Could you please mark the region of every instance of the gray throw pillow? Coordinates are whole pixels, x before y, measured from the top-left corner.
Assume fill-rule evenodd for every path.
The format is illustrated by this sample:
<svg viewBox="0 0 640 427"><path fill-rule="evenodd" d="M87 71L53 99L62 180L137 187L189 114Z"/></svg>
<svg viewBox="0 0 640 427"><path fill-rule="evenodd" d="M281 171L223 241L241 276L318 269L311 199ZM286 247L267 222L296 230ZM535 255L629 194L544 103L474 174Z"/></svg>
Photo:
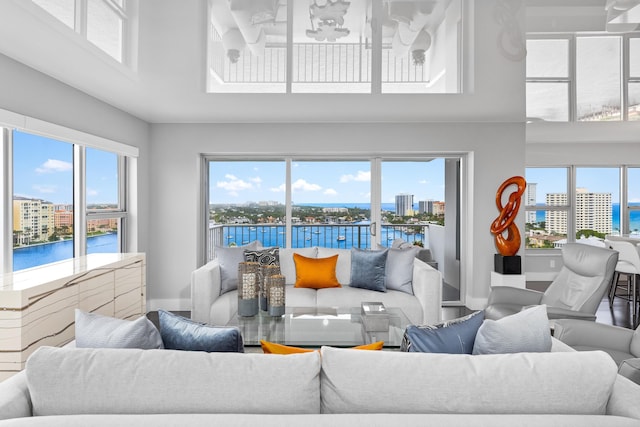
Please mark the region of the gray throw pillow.
<svg viewBox="0 0 640 427"><path fill-rule="evenodd" d="M413 295L413 289L412 284L414 260L420 248L415 245L405 249L396 249L392 248L388 250L385 272L385 285L387 289L401 291Z"/></svg>
<svg viewBox="0 0 640 427"><path fill-rule="evenodd" d="M234 247L215 247L215 254L220 267L220 272L221 286L220 295L233 290L237 290L238 280L238 264L245 261L244 254L244 250L255 250L259 249L259 241L254 241L244 246Z"/></svg>
<svg viewBox="0 0 640 427"><path fill-rule="evenodd" d="M382 292L386 292L385 281L385 270L388 251L386 250L376 251L364 250L353 248L351 251L351 276L350 287L362 288Z"/></svg>
<svg viewBox="0 0 640 427"><path fill-rule="evenodd" d="M549 322L545 305L539 305L524 310L518 313L495 320L486 319L480 327L477 333L472 354L496 354L526 352L547 352L551 350L551 338Z"/></svg>
<svg viewBox="0 0 640 427"><path fill-rule="evenodd" d="M159 332L152 322L144 315L132 321L115 318L94 313L88 313L76 308L75 313L75 321L76 347L81 348L127 348L150 349L163 349L163 343Z"/></svg>
<svg viewBox="0 0 640 427"><path fill-rule="evenodd" d="M484 311L478 311L469 315L459 318L447 321L434 325L409 325L405 330L401 347L401 351L412 352L440 353L457 354L472 354L477 332L484 320Z"/></svg>
<svg viewBox="0 0 640 427"><path fill-rule="evenodd" d="M159 316L160 332L166 349L193 351L218 352L244 352L243 340L240 331L237 327L219 327L198 323L188 319L163 310L158 311Z"/></svg>

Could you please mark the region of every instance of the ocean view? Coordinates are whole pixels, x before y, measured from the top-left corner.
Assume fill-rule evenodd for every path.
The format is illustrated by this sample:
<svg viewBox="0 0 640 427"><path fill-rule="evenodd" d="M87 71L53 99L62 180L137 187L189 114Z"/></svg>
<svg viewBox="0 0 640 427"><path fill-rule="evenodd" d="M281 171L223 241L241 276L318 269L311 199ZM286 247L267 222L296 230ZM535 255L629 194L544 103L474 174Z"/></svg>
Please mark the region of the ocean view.
<svg viewBox="0 0 640 427"><path fill-rule="evenodd" d="M614 232L620 230L620 207L619 203L612 203L612 229ZM630 231L640 231L640 211L630 211ZM545 221L545 211L536 211L536 218L537 222L541 222ZM640 203L632 203L629 205L636 206L640 206Z"/></svg>
<svg viewBox="0 0 640 427"><path fill-rule="evenodd" d="M40 244L13 249L13 270L16 271L68 259L73 257L73 240L60 241ZM118 252L118 239L116 233L87 237L87 253L114 253Z"/></svg>

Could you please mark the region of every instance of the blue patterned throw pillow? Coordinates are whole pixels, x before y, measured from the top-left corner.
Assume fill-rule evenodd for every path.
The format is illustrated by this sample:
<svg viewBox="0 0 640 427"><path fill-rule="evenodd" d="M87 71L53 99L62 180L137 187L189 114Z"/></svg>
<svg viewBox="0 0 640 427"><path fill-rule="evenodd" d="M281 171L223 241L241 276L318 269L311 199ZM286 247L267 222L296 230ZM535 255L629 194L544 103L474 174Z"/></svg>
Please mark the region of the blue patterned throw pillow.
<svg viewBox="0 0 640 427"><path fill-rule="evenodd" d="M483 322L484 318L484 311L477 311L467 316L451 320L435 325L423 325L421 326L411 325L406 328L401 346L401 351L410 352L444 353L455 354L472 354L474 346L476 334Z"/></svg>
<svg viewBox="0 0 640 427"><path fill-rule="evenodd" d="M159 315L160 333L166 349L194 351L217 352L244 352L244 348L242 336L238 328L232 327L216 327L198 323L188 319L163 310L158 310Z"/></svg>

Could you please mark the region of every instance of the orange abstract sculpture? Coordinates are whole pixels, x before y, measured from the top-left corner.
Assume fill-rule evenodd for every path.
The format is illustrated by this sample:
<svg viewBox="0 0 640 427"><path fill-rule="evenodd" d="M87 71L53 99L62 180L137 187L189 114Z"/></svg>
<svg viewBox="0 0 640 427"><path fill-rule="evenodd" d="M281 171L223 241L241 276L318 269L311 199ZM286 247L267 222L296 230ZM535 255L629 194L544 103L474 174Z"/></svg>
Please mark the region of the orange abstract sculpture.
<svg viewBox="0 0 640 427"><path fill-rule="evenodd" d="M490 231L494 235L496 246L500 254L504 256L512 256L516 254L520 248L521 240L520 233L514 221L520 206L522 196L526 186L526 182L524 178L520 176L514 176L504 181L497 191L496 196L496 204L500 213L491 225ZM518 189L509 195L509 199L505 206L502 206L502 196L507 187L512 185L516 185ZM506 230L507 236L503 236Z"/></svg>

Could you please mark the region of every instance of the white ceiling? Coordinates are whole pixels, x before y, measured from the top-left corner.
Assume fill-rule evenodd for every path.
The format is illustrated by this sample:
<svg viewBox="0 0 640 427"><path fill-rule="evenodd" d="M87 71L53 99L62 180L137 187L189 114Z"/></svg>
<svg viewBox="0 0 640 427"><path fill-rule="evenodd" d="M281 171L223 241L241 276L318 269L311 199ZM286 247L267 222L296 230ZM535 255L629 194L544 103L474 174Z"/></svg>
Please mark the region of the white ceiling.
<svg viewBox="0 0 640 427"><path fill-rule="evenodd" d="M139 0L138 62L135 71L125 68L82 39L74 36L73 32L27 0L1 0L0 5L0 52L150 123L254 122L351 121L423 121L425 112L416 107L416 96L408 95L389 96L377 103L380 95L351 95L205 94L206 0ZM557 31L564 27L573 30L602 30L605 22L604 0L527 0L527 31ZM436 109L430 116L430 120L439 120ZM322 101L330 98L332 108Z"/></svg>

